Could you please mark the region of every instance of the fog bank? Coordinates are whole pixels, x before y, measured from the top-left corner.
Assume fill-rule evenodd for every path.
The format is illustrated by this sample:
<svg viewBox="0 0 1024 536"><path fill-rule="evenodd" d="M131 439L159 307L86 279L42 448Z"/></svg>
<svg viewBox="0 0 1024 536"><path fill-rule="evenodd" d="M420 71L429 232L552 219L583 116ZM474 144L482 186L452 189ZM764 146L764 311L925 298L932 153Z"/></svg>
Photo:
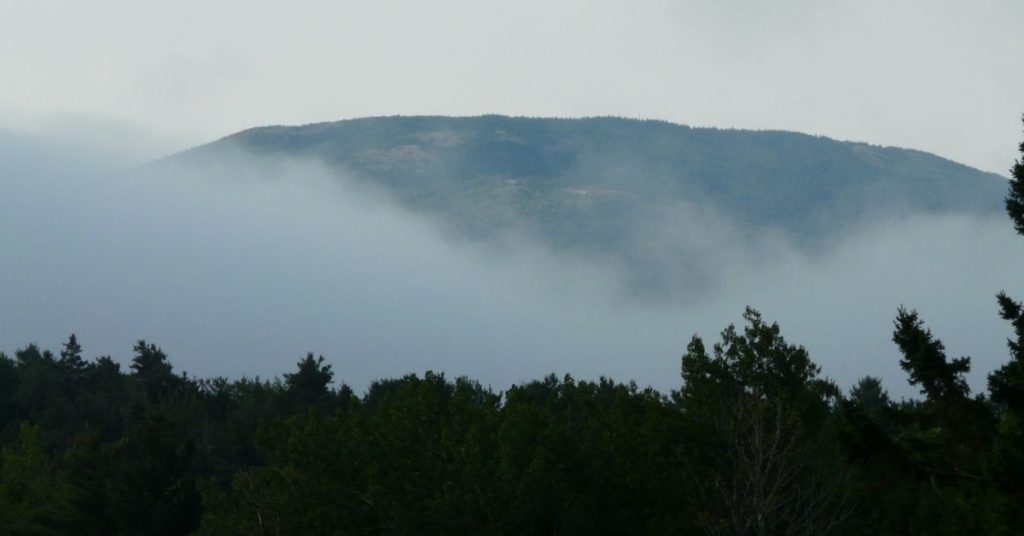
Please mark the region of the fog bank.
<svg viewBox="0 0 1024 536"><path fill-rule="evenodd" d="M771 232L739 239L721 216L686 220L687 229L653 234L647 249L678 256L680 278L690 277L689 262L714 266L713 277L701 277L699 299L656 301L630 292L621 269L552 251L521 235L488 245L459 240L423 216L408 213L379 192L308 162L263 159L244 154L220 165L110 171L102 160L10 134L0 134L0 350L10 353L32 341L55 351L71 331L77 333L89 357L108 354L127 364L133 342L142 337L165 348L177 370L200 376L273 376L288 372L307 350L324 354L334 366L337 378L360 390L374 379L427 370L470 376L499 389L552 372L589 378L606 375L667 390L679 386L679 358L692 334L699 333L710 342L750 304L781 324L788 340L805 345L826 374L846 387L865 374L880 375L895 395L910 395L890 336L897 305L915 307L952 354L974 357L971 385L983 389L985 374L1005 361L1009 326L998 317L994 296L1000 289L1024 297L1018 269L1024 264L1024 245L1005 218L901 214L862 223L836 239L824 252L804 253Z"/></svg>

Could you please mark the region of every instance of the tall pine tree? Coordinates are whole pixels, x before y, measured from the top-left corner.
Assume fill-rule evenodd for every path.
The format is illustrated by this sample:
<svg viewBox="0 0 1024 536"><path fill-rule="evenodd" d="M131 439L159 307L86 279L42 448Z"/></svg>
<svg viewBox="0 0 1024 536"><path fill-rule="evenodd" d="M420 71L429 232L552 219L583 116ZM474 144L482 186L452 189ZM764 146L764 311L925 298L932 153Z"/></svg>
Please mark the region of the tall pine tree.
<svg viewBox="0 0 1024 536"><path fill-rule="evenodd" d="M1024 303L1012 299L1004 292L1000 292L997 297L1002 318L1011 322L1015 333L1015 338L1008 341L1011 359L1007 364L989 375L989 386L991 396L994 401L1019 414L1024 414ZM1024 235L1024 140L1019 145L1021 156L1011 169L1009 192L1006 198L1006 209L1018 234Z"/></svg>

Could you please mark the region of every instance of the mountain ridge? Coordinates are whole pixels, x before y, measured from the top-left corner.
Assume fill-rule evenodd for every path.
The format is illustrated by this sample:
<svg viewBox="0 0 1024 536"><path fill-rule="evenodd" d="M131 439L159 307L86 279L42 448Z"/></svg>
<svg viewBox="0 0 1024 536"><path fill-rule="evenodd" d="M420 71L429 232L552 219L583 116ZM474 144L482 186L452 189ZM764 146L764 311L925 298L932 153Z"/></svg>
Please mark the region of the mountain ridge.
<svg viewBox="0 0 1024 536"><path fill-rule="evenodd" d="M769 128L765 129L738 127L719 127L711 125L694 125L653 118L634 118L625 116L603 115L570 117L491 114L465 115L441 115L419 114L410 115L394 114L395 115L360 116L336 120L289 124L272 124L249 127L207 142L175 152L158 159L172 158L206 146L262 131L278 129L297 129L317 127L338 126L345 123L375 120L408 119L449 120L478 119L531 120L579 121L608 120L642 123L655 123L699 131L734 132L738 133L794 135L852 145L861 145L874 149L889 149L917 153L937 158L982 174L1009 180L1006 176L979 168L927 150L904 146L879 144L859 139L844 139L824 134L818 134L794 130Z"/></svg>
<svg viewBox="0 0 1024 536"><path fill-rule="evenodd" d="M776 232L804 249L820 248L857 224L885 217L912 214L995 214L1003 210L1006 179L924 151L837 140L824 136L777 130L758 131L681 125L660 120L607 117L560 119L485 115L468 117L428 116L385 116L287 126L253 127L169 157L169 161L219 160L229 151L241 150L262 156L312 158L347 176L381 187L406 208L437 218L447 226L470 238L486 240L511 230L535 235L553 249L618 259L642 271L654 253L646 243L651 235L667 235L669 248L682 228L701 232L708 221L722 222L747 237Z"/></svg>

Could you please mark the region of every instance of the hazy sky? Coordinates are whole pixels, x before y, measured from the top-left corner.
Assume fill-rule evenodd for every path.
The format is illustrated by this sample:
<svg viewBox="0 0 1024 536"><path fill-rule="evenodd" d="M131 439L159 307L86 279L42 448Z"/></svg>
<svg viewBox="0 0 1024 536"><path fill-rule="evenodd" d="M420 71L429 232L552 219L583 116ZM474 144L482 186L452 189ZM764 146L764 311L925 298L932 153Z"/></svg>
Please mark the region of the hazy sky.
<svg viewBox="0 0 1024 536"><path fill-rule="evenodd" d="M272 2L257 0L219 1L3 0L0 15L0 127L40 132L92 144L128 160L156 156L254 125L305 123L372 115L492 113L551 116L621 115L663 119L694 125L790 130L927 150L1005 176L1024 112L1024 40L1019 33L1024 7L1020 0L694 1L363 1Z"/></svg>

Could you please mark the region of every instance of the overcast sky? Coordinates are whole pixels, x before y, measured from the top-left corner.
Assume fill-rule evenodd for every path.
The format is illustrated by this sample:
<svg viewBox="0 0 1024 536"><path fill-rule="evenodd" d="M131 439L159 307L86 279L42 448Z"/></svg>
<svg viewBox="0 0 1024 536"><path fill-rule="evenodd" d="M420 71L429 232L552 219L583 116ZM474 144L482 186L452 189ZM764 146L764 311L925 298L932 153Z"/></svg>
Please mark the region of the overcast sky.
<svg viewBox="0 0 1024 536"><path fill-rule="evenodd" d="M1024 4L1021 0L921 1L868 0L825 2L819 0L579 1L337 1L272 2L257 0L219 1L3 0L0 15L0 127L64 137L119 153L127 160L152 157L257 125L306 123L373 115L407 114L577 116L612 115L663 119L692 125L791 130L930 151L1005 176L1020 135L1020 115L1024 110L1024 40L1020 33Z"/></svg>

